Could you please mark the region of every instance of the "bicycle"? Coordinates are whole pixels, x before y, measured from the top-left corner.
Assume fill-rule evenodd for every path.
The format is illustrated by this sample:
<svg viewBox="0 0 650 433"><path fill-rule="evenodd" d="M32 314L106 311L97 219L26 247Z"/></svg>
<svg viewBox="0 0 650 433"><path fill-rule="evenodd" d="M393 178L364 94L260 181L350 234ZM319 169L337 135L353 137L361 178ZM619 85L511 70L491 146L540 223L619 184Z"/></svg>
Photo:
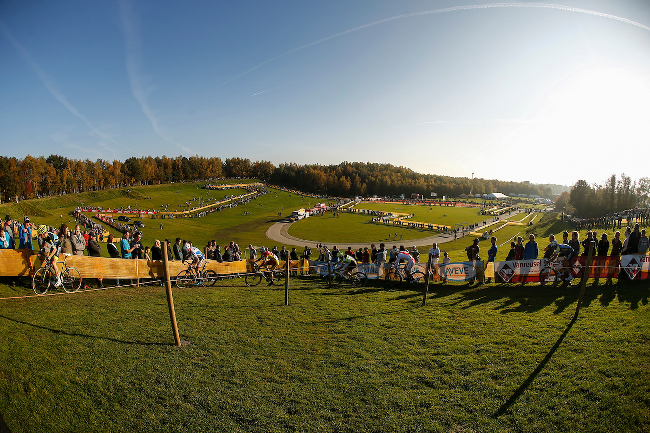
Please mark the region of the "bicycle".
<svg viewBox="0 0 650 433"><path fill-rule="evenodd" d="M258 263L252 262L253 273L247 273L244 278L244 281L247 286L256 286L260 284L264 278L269 284L269 285L273 285L276 280L280 279L284 276L284 272L280 270L268 270L266 267L262 269Z"/></svg>
<svg viewBox="0 0 650 433"><path fill-rule="evenodd" d="M188 262L188 269L180 271L176 277L175 282L176 286L180 288L189 288L195 286L213 286L219 277L215 271L208 269L207 271L205 268L207 261L205 261L200 269L196 270L192 267L192 263Z"/></svg>
<svg viewBox="0 0 650 433"><path fill-rule="evenodd" d="M349 282L353 286L365 286L368 280L366 272L356 270L349 273L346 273L342 268L338 268L335 264L332 268L331 273L325 276L326 279L329 285L335 284L339 285L343 283L344 281Z"/></svg>
<svg viewBox="0 0 650 433"><path fill-rule="evenodd" d="M416 284L425 279L425 274L421 271L415 271L411 272L411 278L408 278L406 274L406 266L403 264L396 267L392 266L390 268L387 272L385 277L385 281L387 286L393 288L398 286L401 284L402 280L406 280L412 284Z"/></svg>
<svg viewBox="0 0 650 433"><path fill-rule="evenodd" d="M77 291L81 286L82 279L80 273L76 268L66 266L65 257L63 261L58 261L48 260L43 263L42 267L37 270L32 277L32 288L37 295L43 295L52 287L56 287L57 278L57 274L54 268L57 264L63 265L60 272L61 286L66 293L72 293Z"/></svg>
<svg viewBox="0 0 650 433"><path fill-rule="evenodd" d="M571 285L573 280L578 280L577 275L582 269L577 261L564 265L565 259L555 254L548 258L545 266L540 270L539 277L539 281L541 286L549 285L556 287L562 282L567 286Z"/></svg>

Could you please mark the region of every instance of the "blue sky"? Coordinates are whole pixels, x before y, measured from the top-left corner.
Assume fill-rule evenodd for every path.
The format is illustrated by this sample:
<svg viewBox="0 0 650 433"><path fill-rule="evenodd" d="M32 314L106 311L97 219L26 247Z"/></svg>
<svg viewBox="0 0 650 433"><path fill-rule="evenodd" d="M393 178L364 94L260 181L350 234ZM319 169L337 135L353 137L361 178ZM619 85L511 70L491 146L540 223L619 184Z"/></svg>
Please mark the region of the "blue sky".
<svg viewBox="0 0 650 433"><path fill-rule="evenodd" d="M0 3L0 147L4 156L61 154L74 159L123 159L142 155L243 157L258 161L334 164L344 161L387 162L425 173L573 185L578 179L601 183L610 175L624 173L636 179L649 175L650 99L650 1L588 0L553 3L454 1L383 1L379 0L315 1L44 1L6 0Z"/></svg>

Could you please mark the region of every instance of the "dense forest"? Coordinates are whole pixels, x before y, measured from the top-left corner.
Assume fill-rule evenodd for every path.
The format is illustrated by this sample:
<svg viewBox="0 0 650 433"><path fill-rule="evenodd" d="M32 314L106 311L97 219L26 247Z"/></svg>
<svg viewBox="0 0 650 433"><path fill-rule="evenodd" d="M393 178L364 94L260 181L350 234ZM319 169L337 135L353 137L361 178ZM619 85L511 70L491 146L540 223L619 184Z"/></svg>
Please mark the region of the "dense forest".
<svg viewBox="0 0 650 433"><path fill-rule="evenodd" d="M389 164L346 162L336 165L301 165L290 163L277 166L268 161L252 161L242 158L228 158L223 161L217 157L133 157L124 161L86 160L76 160L57 155L45 157L28 156L23 159L0 156L0 192L2 201L55 195L128 186L205 180L218 178L253 177L277 184L309 192L335 196L386 196L417 193L429 198L434 191L438 196L458 196L462 194L480 194L494 192L535 195L552 198L559 185L535 185L527 183L484 179L421 174L404 167L397 167Z"/></svg>

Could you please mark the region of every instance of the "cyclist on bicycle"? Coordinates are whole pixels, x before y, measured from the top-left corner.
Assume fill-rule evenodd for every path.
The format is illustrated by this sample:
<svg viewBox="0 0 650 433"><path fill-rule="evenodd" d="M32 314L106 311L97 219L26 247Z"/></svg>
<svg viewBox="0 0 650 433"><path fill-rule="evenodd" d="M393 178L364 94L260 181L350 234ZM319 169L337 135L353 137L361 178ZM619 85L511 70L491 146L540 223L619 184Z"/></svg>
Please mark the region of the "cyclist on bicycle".
<svg viewBox="0 0 650 433"><path fill-rule="evenodd" d="M47 231L47 227L44 225L38 225L37 232L40 239L40 248L39 255L41 258L44 266L50 265L56 275L57 280L54 286L59 288L62 284L60 273L55 263L58 258L57 254L58 250L56 243L57 240L56 235Z"/></svg>
<svg viewBox="0 0 650 433"><path fill-rule="evenodd" d="M189 241L182 247L183 257L182 264L187 260L190 261L191 259L190 269L194 269L197 275L199 275L199 269L204 265L205 258L201 251L195 247Z"/></svg>
<svg viewBox="0 0 650 433"><path fill-rule="evenodd" d="M570 273L570 262L574 254L574 249L570 245L566 244L556 244L555 249L550 259L550 262L556 258L562 258L561 263L563 270L562 276L563 280L568 281L572 281L573 277Z"/></svg>
<svg viewBox="0 0 650 433"><path fill-rule="evenodd" d="M339 271L344 273L348 278L351 273L357 266L357 260L352 256L348 254L343 254L339 253L339 261L335 265L335 271Z"/></svg>
<svg viewBox="0 0 650 433"><path fill-rule="evenodd" d="M278 257L274 253L270 251L265 247L260 247L260 258L254 263L261 262L259 267L266 267L267 272L269 272L269 281L268 285L273 285L273 272L279 264Z"/></svg>
<svg viewBox="0 0 650 433"><path fill-rule="evenodd" d="M414 259L411 255L405 248L404 245L400 246L400 250L395 257L392 268L397 269L399 265L402 261L406 261L406 265L405 269L407 280L412 280L411 269L415 263Z"/></svg>

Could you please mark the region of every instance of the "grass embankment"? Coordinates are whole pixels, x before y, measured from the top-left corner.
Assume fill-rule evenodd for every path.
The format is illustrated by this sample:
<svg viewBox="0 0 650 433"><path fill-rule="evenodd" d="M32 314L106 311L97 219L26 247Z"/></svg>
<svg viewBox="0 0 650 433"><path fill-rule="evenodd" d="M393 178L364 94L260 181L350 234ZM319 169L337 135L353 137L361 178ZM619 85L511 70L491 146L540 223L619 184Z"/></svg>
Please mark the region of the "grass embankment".
<svg viewBox="0 0 650 433"><path fill-rule="evenodd" d="M13 433L63 432L312 431L610 431L641 432L650 429L650 350L648 324L648 285L631 284L588 289L579 320L571 323L578 293L529 287L434 285L424 308L419 290L387 291L380 287L328 289L317 280L293 280L289 306L283 306L284 291L270 288L221 287L217 289L176 290L174 296L181 337L192 344L174 348L164 291L159 288L125 289L4 301L0 315L0 413Z"/></svg>

